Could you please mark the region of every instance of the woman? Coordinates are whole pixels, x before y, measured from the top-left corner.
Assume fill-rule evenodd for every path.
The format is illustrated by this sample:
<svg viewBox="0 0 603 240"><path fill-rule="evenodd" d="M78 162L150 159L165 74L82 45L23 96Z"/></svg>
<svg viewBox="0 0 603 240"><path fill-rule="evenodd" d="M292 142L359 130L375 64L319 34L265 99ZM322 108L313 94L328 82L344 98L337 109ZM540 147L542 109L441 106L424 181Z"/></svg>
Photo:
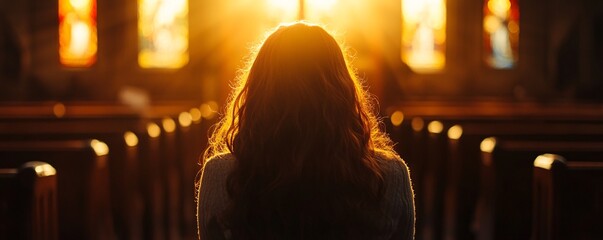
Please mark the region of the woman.
<svg viewBox="0 0 603 240"><path fill-rule="evenodd" d="M198 228L201 239L412 239L414 235L414 201L408 170L405 164L393 150L391 141L378 127L378 121L371 111L368 95L348 66L341 49L335 39L319 26L302 23L281 26L266 39L248 70L243 72L228 102L225 115L217 125L205 154L198 195Z"/></svg>

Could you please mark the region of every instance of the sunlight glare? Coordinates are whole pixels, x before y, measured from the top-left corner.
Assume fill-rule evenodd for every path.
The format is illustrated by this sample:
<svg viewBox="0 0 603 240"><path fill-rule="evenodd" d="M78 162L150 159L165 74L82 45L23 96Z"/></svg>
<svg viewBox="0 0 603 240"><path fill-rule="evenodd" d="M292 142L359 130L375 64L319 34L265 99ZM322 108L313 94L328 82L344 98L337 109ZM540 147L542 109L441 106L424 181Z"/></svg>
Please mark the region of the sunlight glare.
<svg viewBox="0 0 603 240"><path fill-rule="evenodd" d="M182 127L187 127L191 125L193 118L192 120L192 115L188 112L181 112L179 115L178 119L179 123Z"/></svg>
<svg viewBox="0 0 603 240"><path fill-rule="evenodd" d="M400 126L402 123L404 119L404 114L400 111L396 111L391 115L390 119L393 125L396 126Z"/></svg>
<svg viewBox="0 0 603 240"><path fill-rule="evenodd" d="M278 21L284 22L288 22L297 20L298 16L299 8L299 0L267 0L270 8L269 11L274 17L278 19Z"/></svg>
<svg viewBox="0 0 603 240"><path fill-rule="evenodd" d="M156 123L148 123L147 128L147 132L150 137L155 138L159 137L161 133L161 129L160 128Z"/></svg>
<svg viewBox="0 0 603 240"><path fill-rule="evenodd" d="M541 154L543 155L539 155L535 160L533 164L536 167L542 168L548 170L550 170L555 160L555 155L551 154Z"/></svg>
<svg viewBox="0 0 603 240"><path fill-rule="evenodd" d="M492 137L488 137L483 140L482 141L480 144L480 149L482 152L491 153L494 149L496 145L496 138Z"/></svg>
<svg viewBox="0 0 603 240"><path fill-rule="evenodd" d="M461 126L459 125L454 125L448 130L448 134L449 139L457 140L462 136L463 130Z"/></svg>
<svg viewBox="0 0 603 240"><path fill-rule="evenodd" d="M174 132L176 128L176 124L174 120L171 118L167 117L163 119L162 122L163 129L168 133Z"/></svg>
<svg viewBox="0 0 603 240"><path fill-rule="evenodd" d="M312 10L310 11L327 11L331 10L336 3L338 1L334 0L307 0L306 3L307 8L310 9Z"/></svg>
<svg viewBox="0 0 603 240"><path fill-rule="evenodd" d="M428 131L431 133L438 134L442 132L444 127L443 126L442 122L438 121L433 121L428 124Z"/></svg>
<svg viewBox="0 0 603 240"><path fill-rule="evenodd" d="M418 117L413 117L411 121L411 126L414 131L419 132L424 128L424 122L422 118Z"/></svg>
<svg viewBox="0 0 603 240"><path fill-rule="evenodd" d="M126 143L127 146L132 147L137 146L138 142L139 141L137 135L130 131L126 131L124 134L124 139Z"/></svg>
<svg viewBox="0 0 603 240"><path fill-rule="evenodd" d="M92 147L95 152L97 156L103 156L108 154L109 152L109 148L107 144L103 142L96 139L92 139L94 140L91 140L90 145Z"/></svg>

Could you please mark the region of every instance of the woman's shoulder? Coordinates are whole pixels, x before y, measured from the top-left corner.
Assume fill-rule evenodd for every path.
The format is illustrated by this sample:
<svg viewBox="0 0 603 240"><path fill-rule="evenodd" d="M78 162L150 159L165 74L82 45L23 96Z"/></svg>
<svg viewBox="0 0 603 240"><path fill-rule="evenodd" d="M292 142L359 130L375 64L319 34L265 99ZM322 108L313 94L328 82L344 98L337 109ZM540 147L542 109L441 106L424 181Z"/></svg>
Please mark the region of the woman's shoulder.
<svg viewBox="0 0 603 240"><path fill-rule="evenodd" d="M384 171L385 174L394 176L401 176L407 178L409 174L409 170L407 165L403 159L399 155L395 153L383 153L379 152L375 154L379 163Z"/></svg>
<svg viewBox="0 0 603 240"><path fill-rule="evenodd" d="M215 178L218 176L223 176L231 171L234 166L235 158L230 152L225 154L220 154L212 157L205 161L203 165L202 171L204 175L210 176L211 178Z"/></svg>

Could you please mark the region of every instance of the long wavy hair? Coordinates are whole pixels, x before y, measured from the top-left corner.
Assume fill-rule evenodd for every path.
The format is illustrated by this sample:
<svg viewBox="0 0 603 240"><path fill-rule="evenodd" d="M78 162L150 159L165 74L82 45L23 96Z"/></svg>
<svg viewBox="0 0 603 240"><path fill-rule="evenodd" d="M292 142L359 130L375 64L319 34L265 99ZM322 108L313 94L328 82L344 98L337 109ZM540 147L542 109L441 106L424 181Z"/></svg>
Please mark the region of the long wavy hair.
<svg viewBox="0 0 603 240"><path fill-rule="evenodd" d="M228 209L218 218L222 225L229 229L235 239L272 239L361 238L378 232L383 224L378 221L378 216L382 215L380 204L384 189L383 171L378 161L396 154L393 150L391 141L380 128L380 122L373 112L373 100L348 64L347 57L336 40L320 26L299 22L288 25L282 25L266 38L247 69L242 70L234 85L234 89L226 104L225 112L210 138L210 144L204 155L204 161L228 152L235 156L235 167L228 177L227 188L231 200Z"/></svg>

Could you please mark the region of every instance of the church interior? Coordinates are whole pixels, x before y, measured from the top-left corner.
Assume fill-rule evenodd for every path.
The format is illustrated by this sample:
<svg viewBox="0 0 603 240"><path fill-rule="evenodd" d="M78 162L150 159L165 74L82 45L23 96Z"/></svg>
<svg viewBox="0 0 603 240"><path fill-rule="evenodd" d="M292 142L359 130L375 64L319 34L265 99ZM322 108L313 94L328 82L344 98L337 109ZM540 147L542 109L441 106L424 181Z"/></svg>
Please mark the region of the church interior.
<svg viewBox="0 0 603 240"><path fill-rule="evenodd" d="M233 82L248 60L250 52L278 23L302 20L324 26L343 44L360 79L379 103L375 108L398 153L409 166L415 195L415 238L421 240L458 239L603 239L603 70L603 0L275 0L134 0L0 0L0 239L197 239L195 183L212 125L219 120Z"/></svg>

